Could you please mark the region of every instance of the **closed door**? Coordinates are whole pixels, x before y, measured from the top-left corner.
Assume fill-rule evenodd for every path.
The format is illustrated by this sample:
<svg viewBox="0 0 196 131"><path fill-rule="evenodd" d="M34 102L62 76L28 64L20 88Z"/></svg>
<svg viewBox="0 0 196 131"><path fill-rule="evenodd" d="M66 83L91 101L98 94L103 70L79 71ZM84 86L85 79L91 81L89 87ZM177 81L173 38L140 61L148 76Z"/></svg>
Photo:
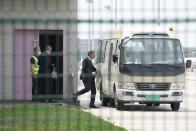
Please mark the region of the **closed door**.
<svg viewBox="0 0 196 131"><path fill-rule="evenodd" d="M30 67L30 59L33 53L33 49L35 45L39 40L39 32L34 30L16 30L15 32L14 51L14 77L13 94L15 99L18 100L31 100L32 98L32 81Z"/></svg>

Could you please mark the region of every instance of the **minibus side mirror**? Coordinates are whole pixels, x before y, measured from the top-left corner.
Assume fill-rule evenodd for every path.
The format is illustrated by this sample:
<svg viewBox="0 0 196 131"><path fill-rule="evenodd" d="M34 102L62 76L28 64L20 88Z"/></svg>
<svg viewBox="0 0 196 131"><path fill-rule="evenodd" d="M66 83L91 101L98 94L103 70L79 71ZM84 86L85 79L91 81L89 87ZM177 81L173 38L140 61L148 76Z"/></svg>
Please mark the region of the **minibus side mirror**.
<svg viewBox="0 0 196 131"><path fill-rule="evenodd" d="M118 55L114 54L116 55L113 55L113 62L116 63L118 62Z"/></svg>
<svg viewBox="0 0 196 131"><path fill-rule="evenodd" d="M190 68L191 67L192 61L191 60L187 60L186 64L186 68Z"/></svg>

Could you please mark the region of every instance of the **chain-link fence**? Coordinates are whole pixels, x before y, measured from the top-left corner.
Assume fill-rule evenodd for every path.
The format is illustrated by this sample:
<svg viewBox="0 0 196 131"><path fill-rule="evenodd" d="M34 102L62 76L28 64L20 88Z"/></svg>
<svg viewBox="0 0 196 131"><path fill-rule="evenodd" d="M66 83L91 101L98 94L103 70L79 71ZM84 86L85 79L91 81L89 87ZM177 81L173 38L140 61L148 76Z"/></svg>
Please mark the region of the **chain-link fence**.
<svg viewBox="0 0 196 131"><path fill-rule="evenodd" d="M0 130L34 130L38 131L43 130L116 130L134 130L143 131L155 130L181 130L195 130L196 119L196 107L195 100L196 92L195 85L196 77L195 73L196 35L196 2L193 0L0 0ZM95 50L95 56L92 50Z"/></svg>

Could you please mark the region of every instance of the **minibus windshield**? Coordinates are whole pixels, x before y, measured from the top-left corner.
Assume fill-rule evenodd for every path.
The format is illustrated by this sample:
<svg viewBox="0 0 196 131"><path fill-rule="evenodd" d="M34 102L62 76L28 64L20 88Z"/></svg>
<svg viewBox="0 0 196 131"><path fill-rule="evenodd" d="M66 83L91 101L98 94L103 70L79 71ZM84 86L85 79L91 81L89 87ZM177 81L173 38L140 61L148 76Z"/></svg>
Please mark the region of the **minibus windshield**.
<svg viewBox="0 0 196 131"><path fill-rule="evenodd" d="M143 65L149 64L147 65L154 64L159 64L174 65L183 64L183 58L181 46L179 40L175 39L163 38L133 38L121 45L120 50L120 64L145 64Z"/></svg>

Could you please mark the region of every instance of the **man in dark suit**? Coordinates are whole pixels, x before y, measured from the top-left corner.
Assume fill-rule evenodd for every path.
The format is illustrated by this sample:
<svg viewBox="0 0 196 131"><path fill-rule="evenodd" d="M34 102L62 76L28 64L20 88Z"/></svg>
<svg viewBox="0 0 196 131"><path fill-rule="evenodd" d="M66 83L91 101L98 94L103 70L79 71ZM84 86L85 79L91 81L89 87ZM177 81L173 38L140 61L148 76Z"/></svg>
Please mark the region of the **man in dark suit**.
<svg viewBox="0 0 196 131"><path fill-rule="evenodd" d="M51 56L52 48L49 44L46 48L45 52L42 53L39 58L39 65L38 82L38 94L41 95L41 100L50 100L48 96L51 95L52 85L52 72L54 69L54 65L52 63Z"/></svg>
<svg viewBox="0 0 196 131"><path fill-rule="evenodd" d="M98 108L94 105L96 93L95 80L96 73L96 69L94 65L92 60L95 58L95 50L94 52L93 50L88 52L88 57L85 58L82 63L82 68L80 78L83 82L85 88L81 90L74 94L74 101L76 101L76 97L85 93L89 91L91 91L91 99L89 107L92 108Z"/></svg>

